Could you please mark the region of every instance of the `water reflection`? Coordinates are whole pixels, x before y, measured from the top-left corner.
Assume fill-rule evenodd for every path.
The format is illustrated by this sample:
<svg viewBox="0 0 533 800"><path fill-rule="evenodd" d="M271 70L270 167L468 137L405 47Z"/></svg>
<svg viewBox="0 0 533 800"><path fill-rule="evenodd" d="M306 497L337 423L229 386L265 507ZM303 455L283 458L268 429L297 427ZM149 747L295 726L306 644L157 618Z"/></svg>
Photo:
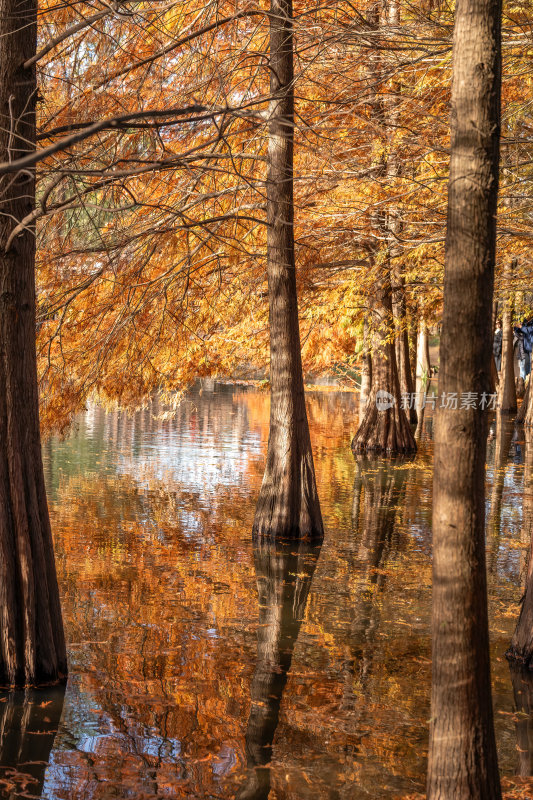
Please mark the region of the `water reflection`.
<svg viewBox="0 0 533 800"><path fill-rule="evenodd" d="M512 420L509 419L509 415L498 411L490 428L487 447L489 457L493 454L493 470L492 489L490 497L490 512L487 522L487 548L488 552L487 563L489 572L493 573L496 569L500 544L502 505L507 464L512 440L516 437L517 431Z"/></svg>
<svg viewBox="0 0 533 800"><path fill-rule="evenodd" d="M292 660L296 642L304 616L311 583L321 549L321 542L310 543L305 541L269 543L255 536L253 545L259 604L259 624L257 636L257 662L250 689L251 707L245 736L248 774L245 784L237 794L238 800L267 800L271 786L270 765L272 754L272 745L279 718L281 702Z"/></svg>
<svg viewBox="0 0 533 800"><path fill-rule="evenodd" d="M65 692L65 686L58 686L45 689L30 689L22 691L0 693L0 796L7 798L40 797L43 789L45 774L62 714Z"/></svg>
<svg viewBox="0 0 533 800"><path fill-rule="evenodd" d="M373 661L373 652L378 630L380 613L377 594L384 590L387 576L385 568L390 555L400 548L400 538L395 526L397 511L404 499L407 471L403 468L413 459L404 457L392 459L379 459L363 456L356 456L356 476L354 482L354 498L352 508L352 518L357 544L353 554L360 575L359 592L354 604L349 637L349 656L344 665L346 680L343 702L345 710L355 705L356 695L368 698L368 681ZM360 509L362 492L364 496L362 515Z"/></svg>
<svg viewBox="0 0 533 800"><path fill-rule="evenodd" d="M142 797L151 800L208 797L230 800L239 792L279 798L326 800L333 798L390 800L423 789L429 712L432 450L430 405L420 417L418 454L412 462L354 460L349 447L357 412L356 395L332 391L316 392L307 397L317 479L326 531L320 554L259 548L250 535L262 475L268 435L269 399L265 392L218 385L198 387L174 411L156 405L128 416L91 407L67 438L49 440L44 451L71 666L63 717L44 782L43 797L59 800ZM502 658L516 620L522 540L522 467L502 457L503 484L499 485L499 549L490 581L496 718L500 760L505 772L514 772L516 759L512 688L506 663ZM497 471L487 469L489 504ZM262 598L258 625L257 587Z"/></svg>
<svg viewBox="0 0 533 800"><path fill-rule="evenodd" d="M516 747L518 755L516 774L522 777L528 777L533 775L533 676L528 672L510 665L510 674L513 687L515 706Z"/></svg>

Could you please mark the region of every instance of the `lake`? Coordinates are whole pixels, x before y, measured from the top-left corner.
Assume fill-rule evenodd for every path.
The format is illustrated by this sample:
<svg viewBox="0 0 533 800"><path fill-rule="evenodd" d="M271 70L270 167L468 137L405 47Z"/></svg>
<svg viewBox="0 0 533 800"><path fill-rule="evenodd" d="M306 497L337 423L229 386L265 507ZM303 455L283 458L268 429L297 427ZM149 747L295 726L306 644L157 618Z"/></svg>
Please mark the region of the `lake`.
<svg viewBox="0 0 533 800"><path fill-rule="evenodd" d="M304 545L253 546L251 531L268 439L269 393L246 387L207 382L187 394L175 411L157 404L130 415L90 406L65 437L46 440L43 452L69 652L70 674L65 694L59 688L0 694L0 783L6 797L83 798L351 798L395 798L424 790L428 734L430 676L432 416L429 410L417 430L419 449L415 459L354 459L349 444L357 423L357 394L332 390L308 392L308 408L318 485L326 531L321 548ZM531 773L529 687L512 679L504 654L516 623L522 589L533 506L533 446L526 447L524 430L493 419L489 441L487 473L487 536L494 705L501 771L506 775Z"/></svg>

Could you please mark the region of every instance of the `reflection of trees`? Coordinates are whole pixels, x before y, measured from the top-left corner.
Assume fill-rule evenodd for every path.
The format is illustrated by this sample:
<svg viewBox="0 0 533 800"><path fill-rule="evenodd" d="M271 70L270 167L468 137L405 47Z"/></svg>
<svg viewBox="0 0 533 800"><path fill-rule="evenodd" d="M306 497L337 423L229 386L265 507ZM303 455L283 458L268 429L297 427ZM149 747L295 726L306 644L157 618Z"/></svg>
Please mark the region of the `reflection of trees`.
<svg viewBox="0 0 533 800"><path fill-rule="evenodd" d="M490 513L487 524L488 553L488 570L491 574L496 571L501 531L501 521L503 490L504 489L506 468L513 434L513 424L507 415L497 410L495 421L493 473Z"/></svg>
<svg viewBox="0 0 533 800"><path fill-rule="evenodd" d="M528 672L510 664L510 672L513 689L516 710L515 725L517 741L518 761L516 774L522 777L527 777L533 775L533 676Z"/></svg>
<svg viewBox="0 0 533 800"><path fill-rule="evenodd" d="M523 513L523 537L529 546L529 556L526 574L524 592L520 614L507 656L510 660L527 667L533 663L533 558L531 558L533 537L533 433L530 429L526 429L526 436L523 501L522 509Z"/></svg>
<svg viewBox="0 0 533 800"><path fill-rule="evenodd" d="M357 457L352 514L352 521L357 537L357 547L352 556L358 563L359 572L363 566L363 580L355 606L350 627L349 646L350 654L344 666L346 679L343 704L346 709L352 706L355 700L354 683L358 683L364 695L372 663L373 645L379 622L379 612L376 600L376 591L381 591L385 584L384 568L390 552L398 549L398 534L396 530L396 515L403 502L406 482L405 458L385 459L375 459L364 457ZM362 517L360 507L362 490L364 494Z"/></svg>
<svg viewBox="0 0 533 800"><path fill-rule="evenodd" d="M294 649L303 618L312 579L321 548L321 542L312 544L304 541L270 543L256 539L254 543L254 558L257 578L259 609L258 648L257 663L251 685L251 708L246 734L246 749L248 769L247 781L238 794L239 800L251 799L260 800L267 798L270 790L270 766L273 739L279 719L281 701L292 659Z"/></svg>
<svg viewBox="0 0 533 800"><path fill-rule="evenodd" d="M8 692L0 694L0 796L8 798L31 797L41 797L45 774L62 712L65 692L65 687L60 685L46 689L29 689L24 691Z"/></svg>

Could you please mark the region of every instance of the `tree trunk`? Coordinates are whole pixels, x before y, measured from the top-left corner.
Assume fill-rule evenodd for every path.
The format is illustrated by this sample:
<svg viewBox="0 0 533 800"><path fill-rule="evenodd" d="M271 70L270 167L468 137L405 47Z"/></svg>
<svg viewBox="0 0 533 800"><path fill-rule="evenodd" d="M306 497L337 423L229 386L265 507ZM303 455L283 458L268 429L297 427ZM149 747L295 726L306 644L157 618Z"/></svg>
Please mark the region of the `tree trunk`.
<svg viewBox="0 0 533 800"><path fill-rule="evenodd" d="M257 662L251 685L251 707L246 733L246 747L248 774L246 782L237 794L237 800L267 800L270 790L270 764L272 756L272 745L279 718L282 697L291 665L294 648L304 616L308 596L321 547L321 542L307 542L290 543L270 542L254 537L254 557L257 580L259 608L259 624L257 636Z"/></svg>
<svg viewBox="0 0 533 800"><path fill-rule="evenodd" d="M478 400L475 408L436 408L435 455L433 494L433 658L431 722L427 790L428 800L500 800L501 794L492 711L485 555L485 470L487 414ZM501 0L457 0L454 32L451 113L451 156L449 180L443 315L440 351L439 394L474 392L479 398L490 391L490 360L492 356L492 302L493 298L499 158L501 62Z"/></svg>
<svg viewBox="0 0 533 800"><path fill-rule="evenodd" d="M271 400L269 441L265 471L254 520L254 532L274 537L293 536L322 536L323 526L318 497L305 403L301 356L296 282L293 222L293 153L294 117L292 0L271 0L270 35L270 91L267 196L267 266L269 299Z"/></svg>
<svg viewBox="0 0 533 800"><path fill-rule="evenodd" d="M418 327L416 365L416 392L419 393L427 386L430 378L430 365L428 351L428 341L427 326L425 321L421 320Z"/></svg>
<svg viewBox="0 0 533 800"><path fill-rule="evenodd" d="M517 410L517 400L514 371L513 332L512 326L513 308L513 299L510 291L503 304L502 315L502 356L498 397L498 407L503 413L514 414ZM509 286L511 279L514 262L507 266L504 272L504 285Z"/></svg>
<svg viewBox="0 0 533 800"><path fill-rule="evenodd" d="M0 619L0 684L20 685L57 680L66 674L66 654L42 464L39 422L35 337L35 228L27 227L6 249L11 230L35 208L35 177L32 171L26 170L14 176L8 174L0 179L1 216L0 221ZM22 65L36 52L37 0L0 0L0 162L20 157L35 148L35 120L36 82L35 67L24 69Z"/></svg>
<svg viewBox="0 0 533 800"><path fill-rule="evenodd" d="M395 346L399 381L401 394L410 396L414 393L415 389L413 382L409 346L409 335L407 321L405 290L403 278L399 277L397 282L393 291L393 299L395 298L393 305L393 311L396 323L396 333ZM410 424L416 425L418 420L417 411L414 404L409 403L408 415Z"/></svg>
<svg viewBox="0 0 533 800"><path fill-rule="evenodd" d="M491 392L492 394L499 390L499 378L498 371L496 368L496 363L493 357L491 364ZM495 332L498 316L499 302L495 299L493 303L492 325L493 337ZM502 344L503 347L503 341Z"/></svg>
<svg viewBox="0 0 533 800"><path fill-rule="evenodd" d="M525 407L524 422L526 426L531 427L533 424L533 393L530 388L532 380L531 375L530 375L522 403L521 410Z"/></svg>
<svg viewBox="0 0 533 800"><path fill-rule="evenodd" d="M495 439L492 488L491 494L490 513L487 523L487 540L489 544L488 565L488 572L493 575L496 571L501 535L501 517L503 493L505 482L505 475L513 433L513 423L503 411L497 411L495 422Z"/></svg>
<svg viewBox="0 0 533 800"><path fill-rule="evenodd" d="M524 474L523 505L523 531L524 537L529 543L529 552L524 592L522 598L520 615L508 650L506 654L507 658L522 668L533 669L533 560L532 555L533 533L533 437L531 429L526 429L526 440Z"/></svg>
<svg viewBox="0 0 533 800"><path fill-rule="evenodd" d="M388 277L382 277L374 293L374 323L372 357L372 385L365 413L352 442L352 452L401 453L416 452L416 445L411 428L401 404L401 396L396 364L394 343L390 341L388 323L392 318L391 287Z"/></svg>
<svg viewBox="0 0 533 800"><path fill-rule="evenodd" d="M365 412L372 383L372 361L370 351L368 344L368 325L365 319L363 333L363 347L361 367L361 380L359 400L359 420L362 420Z"/></svg>

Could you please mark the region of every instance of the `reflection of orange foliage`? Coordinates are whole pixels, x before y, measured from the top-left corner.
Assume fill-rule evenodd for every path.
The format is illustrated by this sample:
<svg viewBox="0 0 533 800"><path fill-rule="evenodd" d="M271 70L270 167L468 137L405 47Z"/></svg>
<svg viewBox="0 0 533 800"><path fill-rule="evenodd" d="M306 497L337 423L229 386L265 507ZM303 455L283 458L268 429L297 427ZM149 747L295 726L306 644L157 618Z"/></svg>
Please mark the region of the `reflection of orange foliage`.
<svg viewBox="0 0 533 800"><path fill-rule="evenodd" d="M101 448L102 473L80 461L76 471L71 468L88 435L84 429L63 456L63 475L52 494L52 520L70 651L72 688L65 704L76 711L73 732L94 732L89 745L74 752L71 745L54 750L54 798L107 798L114 788L127 787L137 797L233 797L246 772L245 735L250 707L250 685L257 658L257 590L251 539L254 506L261 480L268 433L268 393L236 390L219 394L206 392L185 398L174 419L156 419L146 410L131 417L121 414L93 415L90 430ZM388 785L390 793L424 782L430 678L430 448L424 444L415 462L366 465L365 479L358 484L349 442L355 426L354 395L312 392L307 401L326 536L316 568L283 699L273 754L271 800L306 797L329 798L333 790L350 797ZM158 443L181 439L212 465L238 458L244 472L208 489L176 477L168 449L158 454ZM494 652L502 652L513 623L502 601L492 608ZM398 478L397 507L374 489L380 469ZM494 662L493 673L499 697L509 694L506 662ZM383 517L391 528L382 544L373 520ZM497 713L497 729L513 737L512 721ZM223 451L234 426L239 446ZM156 453L152 460L144 459L143 441ZM110 468L110 454L115 454L121 474ZM57 475L60 448L57 444L55 468Z"/></svg>

